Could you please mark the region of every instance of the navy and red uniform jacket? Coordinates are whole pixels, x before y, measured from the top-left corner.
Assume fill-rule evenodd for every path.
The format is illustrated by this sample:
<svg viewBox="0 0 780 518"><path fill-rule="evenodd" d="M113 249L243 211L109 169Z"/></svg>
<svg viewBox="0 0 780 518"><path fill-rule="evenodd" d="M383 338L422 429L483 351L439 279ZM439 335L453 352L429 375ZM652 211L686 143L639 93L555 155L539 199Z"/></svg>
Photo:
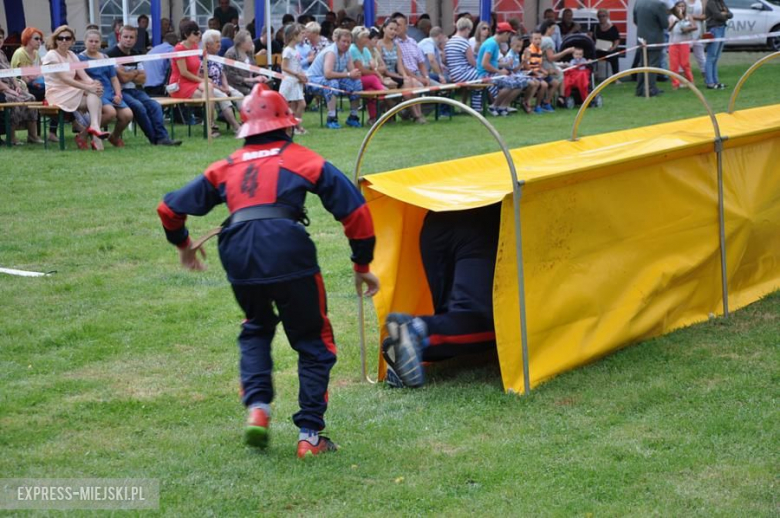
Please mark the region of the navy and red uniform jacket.
<svg viewBox="0 0 780 518"><path fill-rule="evenodd" d="M258 205L281 206L303 213L306 194L312 192L320 197L324 206L343 226L351 247L354 270L368 273L375 242L372 219L362 194L337 168L309 149L295 144L282 131L252 139L254 144L244 146L225 159L212 164L203 174L179 190L167 193L157 209L169 242L179 247L189 246L190 238L185 224L187 215L205 215L216 205L226 203L231 214L241 209ZM219 253L231 284L263 284L290 280L319 273L315 246L302 224L290 219L261 219L230 224L219 234Z"/></svg>

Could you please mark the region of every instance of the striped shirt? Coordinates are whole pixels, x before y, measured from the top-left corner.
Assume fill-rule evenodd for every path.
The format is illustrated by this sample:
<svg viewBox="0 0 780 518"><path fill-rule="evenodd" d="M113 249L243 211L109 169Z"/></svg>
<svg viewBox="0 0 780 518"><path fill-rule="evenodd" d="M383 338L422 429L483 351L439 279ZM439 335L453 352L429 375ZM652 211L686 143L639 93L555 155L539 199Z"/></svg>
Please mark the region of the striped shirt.
<svg viewBox="0 0 780 518"><path fill-rule="evenodd" d="M445 45L445 54L450 75L451 80L456 81L465 81L473 79L477 77L476 69L469 64L466 54L471 47L467 39L455 34Z"/></svg>

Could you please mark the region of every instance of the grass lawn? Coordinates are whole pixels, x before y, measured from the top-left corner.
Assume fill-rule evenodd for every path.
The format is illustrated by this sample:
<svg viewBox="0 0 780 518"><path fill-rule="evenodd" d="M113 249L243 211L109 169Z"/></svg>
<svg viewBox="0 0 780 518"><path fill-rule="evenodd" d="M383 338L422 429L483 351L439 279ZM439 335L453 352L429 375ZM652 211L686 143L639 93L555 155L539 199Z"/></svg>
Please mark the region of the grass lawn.
<svg viewBox="0 0 780 518"><path fill-rule="evenodd" d="M199 275L179 269L176 251L166 243L154 208L164 193L180 186L237 147L238 142L223 136L210 147L195 136L176 149L151 147L140 137L127 137L127 147L99 153L77 151L70 137L66 153L34 146L0 150L2 169L0 267L58 272L46 278L0 277L0 472L3 477L92 478L157 478L161 486L160 512L177 516L311 515L320 516L436 515L441 516L777 516L780 430L778 411L780 292L733 314L639 344L548 382L527 398L503 394L495 358L474 366L459 362L437 366L424 389L395 391L359 382L356 312L348 247L341 227L310 197L311 233L318 246L340 357L331 382L328 432L343 447L337 454L300 462L295 457L297 430L289 418L297 407L297 359L280 332L274 344L276 398L271 447L263 454L248 450L239 441L244 414L238 398L236 337L242 317L222 272L213 242L208 246L210 270ZM421 127L404 122L383 129L373 141L363 171L379 171L496 150L488 134L466 116ZM608 88L604 108L590 110L579 131L585 135L705 114L690 92L671 92L650 101L634 97L631 83ZM575 113L559 109L555 114L491 119L511 147L568 138ZM350 173L365 130L320 130L316 113L305 116L310 135L298 139ZM742 91L739 108L777 102L780 60L757 72ZM725 54L720 79L731 86L758 55ZM226 214L223 208L189 223L195 237L220 223ZM726 111L730 90L704 92L716 112Z"/></svg>

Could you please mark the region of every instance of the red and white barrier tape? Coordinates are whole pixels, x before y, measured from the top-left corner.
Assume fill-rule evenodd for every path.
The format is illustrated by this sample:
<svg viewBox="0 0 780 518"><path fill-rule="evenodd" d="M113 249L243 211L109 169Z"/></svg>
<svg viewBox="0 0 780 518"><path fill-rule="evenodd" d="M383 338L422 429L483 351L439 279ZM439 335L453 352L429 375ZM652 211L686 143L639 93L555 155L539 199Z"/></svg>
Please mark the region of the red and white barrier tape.
<svg viewBox="0 0 780 518"><path fill-rule="evenodd" d="M157 60L162 59L170 59L188 57L202 54L202 50L190 50L184 51L156 54L152 54L129 56L74 62L62 63L51 65L6 69L0 71L0 78L27 76L38 76L45 73L54 73L106 66L114 66L119 64L123 64Z"/></svg>
<svg viewBox="0 0 780 518"><path fill-rule="evenodd" d="M600 61L605 61L613 57L617 56L641 49L645 46L648 48L656 48L667 47L676 44L692 45L696 43L707 43L733 41L741 41L754 39L758 38L765 39L772 37L780 37L780 31L766 33L755 35L730 37L690 40L677 43L668 42L643 45L641 44L618 51L604 56L600 58L588 61L582 64L570 67L564 68L563 72L576 68L584 64L589 64L596 63Z"/></svg>
<svg viewBox="0 0 780 518"><path fill-rule="evenodd" d="M203 51L199 49L166 53L128 56L57 64L34 67L14 68L0 71L0 78L27 76L36 76L46 73L53 73L106 66L110 66L163 59L173 59L194 56L201 56ZM466 86L491 82L497 77L487 77L471 81L445 84L423 88L409 88L383 96L379 94L378 99L388 99L454 89ZM277 79L283 79L283 74L245 63L213 55L208 55L207 59L218 63L271 77ZM741 41L758 38L765 39L772 37L780 37L780 31L754 35L692 40L678 43L689 45L700 42L705 43L736 41ZM615 52L594 60L590 60L582 64L591 64L646 47L651 48L667 47L674 43L665 42L656 44L638 45ZM314 83L306 83L309 87L329 90L337 93L348 94L352 92ZM563 72L576 68L581 65L564 68Z"/></svg>
<svg viewBox="0 0 780 518"><path fill-rule="evenodd" d="M212 61L244 70L253 72L277 79L283 79L283 74L259 67L238 61L233 60L218 56L212 55L208 55L208 60ZM306 86L330 90L339 93L351 93L343 90L313 83L306 83Z"/></svg>

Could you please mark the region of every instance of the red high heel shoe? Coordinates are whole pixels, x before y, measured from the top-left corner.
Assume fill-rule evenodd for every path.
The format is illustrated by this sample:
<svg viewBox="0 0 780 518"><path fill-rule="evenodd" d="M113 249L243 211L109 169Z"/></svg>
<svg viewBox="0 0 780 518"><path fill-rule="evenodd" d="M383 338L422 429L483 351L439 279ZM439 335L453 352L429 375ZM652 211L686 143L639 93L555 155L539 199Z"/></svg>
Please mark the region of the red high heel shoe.
<svg viewBox="0 0 780 518"><path fill-rule="evenodd" d="M91 135L103 140L107 139L110 135L110 134L111 133L107 132L98 131L90 127L86 131Z"/></svg>

